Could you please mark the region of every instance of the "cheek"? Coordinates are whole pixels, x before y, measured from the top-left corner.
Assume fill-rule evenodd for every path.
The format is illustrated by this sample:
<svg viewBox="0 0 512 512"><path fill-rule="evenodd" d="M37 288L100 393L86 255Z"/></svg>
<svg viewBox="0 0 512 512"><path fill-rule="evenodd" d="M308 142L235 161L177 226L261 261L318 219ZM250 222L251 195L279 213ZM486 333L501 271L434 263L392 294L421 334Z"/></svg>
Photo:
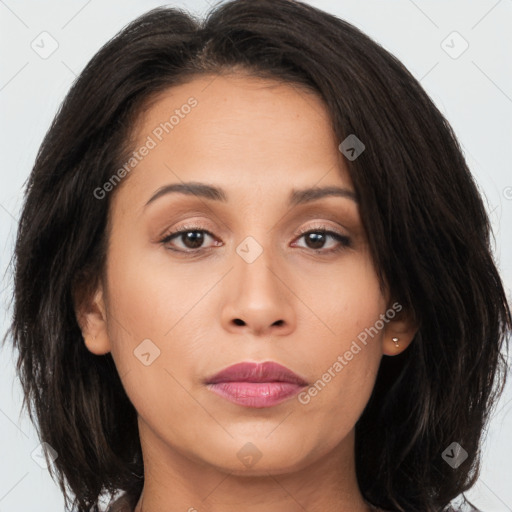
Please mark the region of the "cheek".
<svg viewBox="0 0 512 512"><path fill-rule="evenodd" d="M362 251L355 253L348 253L334 265L319 265L315 268L304 268L294 276L293 292L301 299L296 312L303 312L303 325L297 328L316 330L316 338L321 337L324 341L320 346L327 351L341 350L367 328L373 325L386 310L386 300L380 289L378 278L368 253ZM319 347L315 344L315 350Z"/></svg>
<svg viewBox="0 0 512 512"><path fill-rule="evenodd" d="M208 339L212 323L209 317L212 313L216 294L212 290L219 279L215 272L198 272L196 266L173 263L163 250L144 253L125 246L112 244L108 269L108 321L112 355L121 376L130 376L124 385L133 402L137 404L139 394L154 392L165 388L179 402L182 392L178 382L188 387L197 370L197 362L205 359L204 339Z"/></svg>
<svg viewBox="0 0 512 512"><path fill-rule="evenodd" d="M113 318L113 328L119 333L119 324L123 324L125 333L129 332L133 341L151 338L168 340L176 330L184 328L182 321L200 299L204 296L215 281L215 275L198 279L191 266L173 263L163 250L153 248L149 251L130 249L124 251L119 243L119 247L113 246L111 252L111 261L108 268L109 301Z"/></svg>
<svg viewBox="0 0 512 512"><path fill-rule="evenodd" d="M308 423L310 429L323 434L319 437L332 447L351 430L361 415L371 395L382 356L380 332L372 337L366 336L366 331L358 329L354 324L356 320L359 325L372 326L380 313L376 307L370 308L367 301L360 303L367 308L362 310L353 302L347 301L345 308L337 317L331 319L337 334L334 340L331 335L328 340L319 340L313 351L306 347L302 356L303 360L309 360L314 368L314 379L309 387L300 393L297 398L303 421Z"/></svg>
<svg viewBox="0 0 512 512"><path fill-rule="evenodd" d="M171 424L171 417L190 410L195 403L185 389L189 388L189 377L202 353L193 341L200 331L193 306L211 288L211 284L203 282L190 286L190 277L179 271L179 268L167 265L167 269L152 265L134 252L125 252L121 258L116 258L116 253L112 250L112 258L108 270L108 321L112 355L127 395L139 414L145 418L151 418Z"/></svg>
<svg viewBox="0 0 512 512"><path fill-rule="evenodd" d="M298 399L310 419L314 418L318 428L323 423L333 425L353 425L361 414L371 394L382 356L381 343L384 330L375 328L376 324L381 326L380 317L386 310L386 301L380 289L378 278L368 258L346 260L346 266L340 266L340 271L331 275L325 285L322 293L309 294L309 301L316 306L315 313L321 320L322 337L311 330L310 338L315 340L314 349L311 343L303 346L302 360L309 361L316 379L312 386L300 395Z"/></svg>

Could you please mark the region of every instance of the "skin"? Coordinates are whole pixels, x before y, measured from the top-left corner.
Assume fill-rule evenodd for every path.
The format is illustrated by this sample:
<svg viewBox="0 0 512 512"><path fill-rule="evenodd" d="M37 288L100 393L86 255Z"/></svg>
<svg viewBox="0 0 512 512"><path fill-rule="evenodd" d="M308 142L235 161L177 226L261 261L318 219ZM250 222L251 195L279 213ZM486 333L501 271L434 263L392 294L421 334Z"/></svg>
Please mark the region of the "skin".
<svg viewBox="0 0 512 512"><path fill-rule="evenodd" d="M106 277L88 302L77 314L88 350L98 355L111 352L127 393L137 411L146 480L136 511L278 512L282 511L370 511L360 492L355 474L354 427L371 395L382 356L394 356L407 348L417 330L403 313L387 323L320 392L304 405L295 396L276 406L256 409L234 404L206 389L204 378L240 361L276 361L314 383L349 349L353 340L391 307L393 301L380 290L356 203L352 198L333 196L291 207L287 203L291 189L331 186L354 190L325 106L319 97L296 86L234 73L221 76L204 76L163 92L138 120L134 148L142 146L154 129L192 96L199 102L118 186L111 199ZM144 207L153 194L164 185L194 181L222 187L228 198L226 202L177 193L163 195ZM186 225L210 231L195 246L182 236L164 245L158 240ZM349 248L328 235L323 243L298 231L322 228L337 231L351 240ZM263 252L250 264L235 251L247 236L252 236ZM161 352L148 366L133 354L144 339L151 339L149 360ZM262 458L246 468L237 454L243 448ZM340 246L340 252L325 252ZM398 336L399 348L391 341Z"/></svg>

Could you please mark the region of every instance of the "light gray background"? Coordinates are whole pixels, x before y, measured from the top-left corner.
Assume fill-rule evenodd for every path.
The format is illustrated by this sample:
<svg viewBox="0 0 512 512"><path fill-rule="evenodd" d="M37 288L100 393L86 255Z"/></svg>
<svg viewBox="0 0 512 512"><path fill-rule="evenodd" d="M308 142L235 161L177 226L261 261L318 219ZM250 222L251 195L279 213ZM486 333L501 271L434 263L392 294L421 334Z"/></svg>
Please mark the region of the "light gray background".
<svg viewBox="0 0 512 512"><path fill-rule="evenodd" d="M468 162L486 199L495 234L495 253L510 298L512 285L512 180L510 151L512 130L512 81L511 54L512 0L453 1L395 0L343 0L310 0L310 4L337 15L357 26L401 60L417 78L452 125L462 145ZM0 78L1 138L0 244L1 299L0 334L4 333L8 325L12 280L8 264L11 257L22 197L22 187L31 170L38 147L58 107L76 76L100 47L128 22L149 9L163 4L157 0L61 1L39 2L0 0L0 29L1 59ZM64 510L62 496L46 470L40 467L30 456L39 444L34 428L20 411L21 391L14 372L14 356L8 349L0 354L0 512L46 512ZM512 511L512 385L508 384L483 444L483 465L480 479L468 495L485 512ZM186 8L198 14L204 13L211 5L205 1L196 0L166 4ZM51 48L48 36L40 35L45 30L59 45L53 54L44 60L30 45ZM457 31L470 46L458 57L465 43L452 31Z"/></svg>

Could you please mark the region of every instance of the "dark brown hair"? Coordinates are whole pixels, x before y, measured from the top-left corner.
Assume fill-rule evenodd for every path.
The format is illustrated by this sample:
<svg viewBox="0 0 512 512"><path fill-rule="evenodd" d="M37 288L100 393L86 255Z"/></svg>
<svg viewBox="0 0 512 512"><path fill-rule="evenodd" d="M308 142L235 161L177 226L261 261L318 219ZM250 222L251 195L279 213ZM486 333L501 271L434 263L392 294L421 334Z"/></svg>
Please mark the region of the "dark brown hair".
<svg viewBox="0 0 512 512"><path fill-rule="evenodd" d="M313 90L324 100L332 118L333 129L340 142L353 133L367 146L358 159L346 161L356 192L375 267L394 298L417 319L420 329L408 349L396 357L383 357L372 396L356 426L356 463L359 486L366 500L389 510L429 512L450 510L450 502L473 485L479 474L481 435L505 383L506 365L502 350L512 326L509 306L492 256L489 219L452 128L417 81L397 59L351 24L302 2L283 0L234 0L214 8L203 21L179 9L157 8L132 22L96 53L72 86L41 145L27 185L14 254L14 310L10 334L19 355L17 367L31 419L37 423L39 436L59 453L52 467L68 504L67 487L79 512L96 510L100 494L124 490L136 500L143 486L143 464L135 409L125 393L111 355L97 356L86 350L74 309L94 287L105 269L107 217L112 194L100 201L92 192L110 179L133 149L131 128L151 98L172 86L190 81L194 76L241 71ZM458 442L469 456L456 470L444 461L441 453L453 442Z"/></svg>

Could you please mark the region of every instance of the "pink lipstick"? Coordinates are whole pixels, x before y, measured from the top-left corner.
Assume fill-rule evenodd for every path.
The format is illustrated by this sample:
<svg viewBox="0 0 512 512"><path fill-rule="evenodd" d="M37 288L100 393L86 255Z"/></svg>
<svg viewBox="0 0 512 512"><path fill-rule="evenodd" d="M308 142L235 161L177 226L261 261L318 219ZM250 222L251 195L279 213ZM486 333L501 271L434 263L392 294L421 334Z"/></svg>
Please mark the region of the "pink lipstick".
<svg viewBox="0 0 512 512"><path fill-rule="evenodd" d="M309 383L289 369L277 363L269 361L264 363L244 362L233 365L206 379L205 383L210 390L232 402L246 407L261 408L273 406L295 395Z"/></svg>

